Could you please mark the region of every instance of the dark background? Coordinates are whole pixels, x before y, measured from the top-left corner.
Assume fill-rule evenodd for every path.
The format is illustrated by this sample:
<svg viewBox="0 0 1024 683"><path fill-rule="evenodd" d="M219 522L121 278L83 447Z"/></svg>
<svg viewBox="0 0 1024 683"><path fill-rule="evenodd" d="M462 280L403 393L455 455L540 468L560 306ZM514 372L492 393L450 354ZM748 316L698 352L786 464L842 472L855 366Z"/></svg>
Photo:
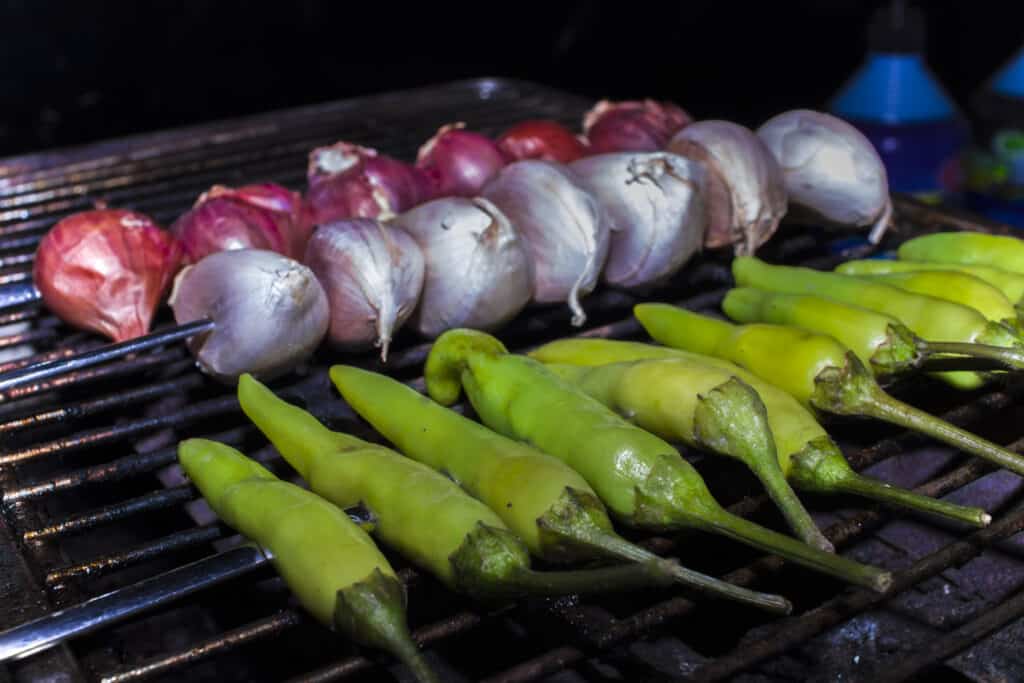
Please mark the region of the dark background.
<svg viewBox="0 0 1024 683"><path fill-rule="evenodd" d="M288 2L106 2L39 0L0 0L0 156L16 153L469 76L502 75L541 81L595 97L654 97L674 99L697 116L726 118L753 124L786 107L821 106L861 61L865 45L864 27L876 2L833 0L740 3L723 0L664 2L478 2L463 9L456 4L292 0ZM1024 41L1023 2L962 1L924 2L928 28L928 61L960 103Z"/></svg>

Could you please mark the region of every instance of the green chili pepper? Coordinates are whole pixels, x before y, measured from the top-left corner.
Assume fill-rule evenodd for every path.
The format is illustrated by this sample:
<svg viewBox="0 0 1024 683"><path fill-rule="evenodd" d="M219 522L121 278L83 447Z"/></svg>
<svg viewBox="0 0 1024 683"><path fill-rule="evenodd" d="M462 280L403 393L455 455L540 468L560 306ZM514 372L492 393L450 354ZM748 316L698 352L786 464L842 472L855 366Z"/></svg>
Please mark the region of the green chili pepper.
<svg viewBox="0 0 1024 683"><path fill-rule="evenodd" d="M500 517L445 476L388 448L325 428L313 415L276 397L270 390L247 374L239 378L238 397L243 410L317 494L342 508L363 506L373 518L372 534L439 578L449 587L483 600L529 594L558 595L616 590L672 583L675 564L668 560L581 571L537 572L530 569L529 552L524 543L509 530Z"/></svg>
<svg viewBox="0 0 1024 683"><path fill-rule="evenodd" d="M666 304L639 304L633 312L653 339L670 347L729 360L788 392L806 406L834 414L868 416L922 433L1015 472L1024 475L1024 458L997 445L894 398L884 392L856 355L832 337L789 326L769 324L736 325Z"/></svg>
<svg viewBox="0 0 1024 683"><path fill-rule="evenodd" d="M1018 317L1024 319L1024 275L989 266L951 263L931 263L927 262L884 259L866 259L845 262L836 268L836 272L857 276L920 271L925 270L964 273L978 278L999 289L1016 308Z"/></svg>
<svg viewBox="0 0 1024 683"><path fill-rule="evenodd" d="M941 342L946 352L968 356L977 355L987 358L997 358L1008 367L1024 370L1024 355L1019 348L1020 338L1007 326L987 321L980 313L971 308L932 297L911 293L889 285L868 281L851 276L798 267L770 265L752 257L739 257L733 260L733 274L738 285L783 293L816 295L888 314L898 319L918 336L936 345ZM975 372L946 372L939 375L957 388L972 389L984 384L984 378ZM974 344L980 344L994 348L978 349Z"/></svg>
<svg viewBox="0 0 1024 683"><path fill-rule="evenodd" d="M839 448L810 412L786 392L729 362L662 346L598 339L567 339L548 343L529 354L545 363L565 363L590 367L597 371L628 364L651 365L649 381L645 390L620 390L616 383L601 378L602 371L578 385L596 398L662 438L685 441L692 428L685 412L677 410L680 400L674 397L689 390L682 384L685 374L675 364L713 367L733 375L750 385L760 396L767 411L769 425L775 442L780 466L787 479L797 488L822 493L851 493L876 499L889 504L962 520L979 525L987 524L990 518L983 510L960 506L927 497L860 475L851 469ZM613 379L618 370L609 370Z"/></svg>
<svg viewBox="0 0 1024 683"><path fill-rule="evenodd" d="M615 532L600 500L583 478L556 459L527 446L511 441L440 405L390 377L347 366L333 366L329 376L351 407L407 456L445 474L494 511L537 557L556 562L615 558L642 563L670 572L674 581L772 611L787 613L792 605L779 596L750 591L686 569L622 539Z"/></svg>
<svg viewBox="0 0 1024 683"><path fill-rule="evenodd" d="M474 330L449 330L436 341L428 357L425 374L428 392L441 403L454 404L463 389L483 422L500 433L534 445L566 462L583 476L620 520L633 526L658 529L698 528L727 536L858 585L884 590L891 580L889 573L814 548L727 512L714 499L698 474L670 444L626 421L583 392L557 377L533 358L509 354L497 339ZM723 439L734 416L720 394L707 394L695 427L705 440Z"/></svg>
<svg viewBox="0 0 1024 683"><path fill-rule="evenodd" d="M943 232L914 238L903 243L898 249L897 254L901 260L990 266L1014 273L1024 274L1024 241L1012 236L1001 236L972 232Z"/></svg>
<svg viewBox="0 0 1024 683"><path fill-rule="evenodd" d="M405 621L405 590L388 562L364 531L354 524L342 510L302 488L279 480L263 467L222 443L192 438L179 444L178 454L181 465L212 508L225 523L272 552L274 566L302 604L317 620L342 632L358 642L389 651L409 667L420 682L438 681L411 639Z"/></svg>
<svg viewBox="0 0 1024 683"><path fill-rule="evenodd" d="M694 363L675 361L657 361L650 363L617 364L595 368L566 365L547 365L548 369L640 427L660 436L740 460L757 475L791 527L805 543L833 553L835 548L820 531L785 479L768 420L767 409L756 391L746 383L724 370ZM731 422L724 422L721 434L709 435L696 430L696 425L709 423L700 412L712 409L727 410L733 417Z"/></svg>

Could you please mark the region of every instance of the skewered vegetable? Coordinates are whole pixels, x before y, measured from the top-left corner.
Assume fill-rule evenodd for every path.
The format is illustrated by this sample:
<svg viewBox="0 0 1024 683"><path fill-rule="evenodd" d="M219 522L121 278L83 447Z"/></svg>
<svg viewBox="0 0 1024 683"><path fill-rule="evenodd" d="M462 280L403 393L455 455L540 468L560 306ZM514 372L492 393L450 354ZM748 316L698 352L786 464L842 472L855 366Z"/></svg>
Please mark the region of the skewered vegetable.
<svg viewBox="0 0 1024 683"><path fill-rule="evenodd" d="M58 222L43 238L37 250L33 270L33 278L46 306L63 320L78 327L98 332L116 341L124 341L147 333L154 313L180 264L182 252L176 239L143 214L125 210L98 209L74 214Z"/></svg>
<svg viewBox="0 0 1024 683"><path fill-rule="evenodd" d="M330 312L329 341L343 349L360 349L375 345L381 349L381 357L385 362L392 336L413 312L418 302L424 279L424 259L415 241L404 231L387 227L372 219L351 219L320 226L309 243L305 260L324 288L328 299Z"/></svg>
<svg viewBox="0 0 1024 683"><path fill-rule="evenodd" d="M617 536L598 497L583 478L560 461L523 444L516 443L436 403L390 377L347 366L333 366L329 372L332 380L350 406L407 456L444 473L500 516L509 529L525 542L531 553L552 562L612 558L641 563L656 561L657 556ZM677 581L773 611L789 612L789 603L780 597L750 592L673 565L673 576Z"/></svg>
<svg viewBox="0 0 1024 683"><path fill-rule="evenodd" d="M668 151L704 163L708 172L706 200L708 223L703 245L713 248L734 245L737 254L751 254L774 234L787 208L786 186L782 171L768 147L749 129L728 121L708 120L694 123L682 129L669 142Z"/></svg>
<svg viewBox="0 0 1024 683"><path fill-rule="evenodd" d="M435 196L473 197L500 171L505 164L505 158L494 142L481 134L465 130L465 123L460 122L444 126L419 149L416 166L425 173L431 184Z"/></svg>
<svg viewBox="0 0 1024 683"><path fill-rule="evenodd" d="M514 161L528 159L536 159L566 164L586 155L588 150L586 140L579 137L557 122L549 120L528 120L515 125L507 130L497 139L496 144L509 160Z"/></svg>
<svg viewBox="0 0 1024 683"><path fill-rule="evenodd" d="M310 492L274 477L269 471L226 445L201 439L191 439L180 443L178 450L180 464L222 521L270 551L274 565L301 603L320 622L361 643L386 650L405 663L421 683L438 681L409 635L405 618L405 590L385 557L381 555L371 539L338 508Z"/></svg>
<svg viewBox="0 0 1024 683"><path fill-rule="evenodd" d="M1003 236L969 232L944 232L917 237L904 242L898 249L898 256L902 260L989 266L1024 275L1024 241L1012 236Z"/></svg>
<svg viewBox="0 0 1024 683"><path fill-rule="evenodd" d="M1024 275L1019 274L988 266L948 263L941 263L884 259L850 260L838 266L836 272L855 276L918 271L924 270L950 272L960 272L974 276L997 288L1012 302L1019 312L1024 312Z"/></svg>
<svg viewBox="0 0 1024 683"><path fill-rule="evenodd" d="M682 361L657 361L649 363L614 364L593 368L568 365L547 365L548 369L640 427L660 436L740 460L756 474L797 535L808 544L829 552L835 551L832 544L823 536L786 481L769 425L767 409L755 390L723 369ZM719 420L721 431L711 434L699 431L696 425L707 425L710 419L702 413L711 410L725 411L731 420Z"/></svg>
<svg viewBox="0 0 1024 683"><path fill-rule="evenodd" d="M619 519L634 526L661 529L696 528L724 535L849 582L883 591L891 581L889 573L821 551L726 512L714 499L697 473L670 444L626 421L531 358L509 354L497 339L473 330L451 330L437 340L428 357L425 377L429 394L441 403L453 404L464 391L483 422L500 433L532 444L560 459L580 473ZM722 394L708 394L695 429L707 439L720 439L732 417L727 406L719 404Z"/></svg>
<svg viewBox="0 0 1024 683"><path fill-rule="evenodd" d="M878 242L891 222L892 206L884 164L869 140L852 125L836 117L817 111L799 109L785 112L770 119L756 131L772 152L782 169L791 208L790 217L845 227L870 226L869 241Z"/></svg>
<svg viewBox="0 0 1024 683"><path fill-rule="evenodd" d="M610 391L616 385L586 381L582 386L593 396L662 438L684 440L691 429L688 418L675 408L676 403L662 399L690 389L680 381L687 375L674 365L711 367L731 374L746 383L758 393L765 406L780 465L788 481L800 489L823 493L851 493L879 500L888 504L961 520L978 525L988 524L989 518L983 511L929 498L858 474L851 469L839 448L810 412L784 391L729 362L665 347L639 343L596 339L565 339L543 345L529 354L542 362L607 367L626 363L651 364L651 369L643 371L657 377L648 390ZM612 377L618 371L607 370Z"/></svg>
<svg viewBox="0 0 1024 683"><path fill-rule="evenodd" d="M412 324L424 336L433 337L453 326L465 325L485 329L493 329L505 323L525 307L531 296L531 267L526 246L505 215L487 199L442 198L421 205L395 218L394 225L408 232L420 247L424 258L425 276L419 304L413 315Z"/></svg>
<svg viewBox="0 0 1024 683"><path fill-rule="evenodd" d="M871 417L925 434L954 447L1024 475L1024 458L892 397L883 391L855 354L831 337L788 326L768 324L735 325L676 307L662 304L639 304L633 312L653 339L670 347L729 360L783 389L807 406L830 413Z"/></svg>
<svg viewBox="0 0 1024 683"><path fill-rule="evenodd" d="M755 258L741 257L734 260L732 268L734 277L738 285L785 293L817 295L891 315L899 320L921 338L936 343L942 342L946 352L968 355L983 353L985 358L997 358L1009 367L1024 368L1017 335L1005 326L987 321L980 313L964 306L932 297L915 294L884 284L871 282L856 277L796 267L769 265ZM958 388L973 389L982 385L985 378L974 372L945 372L938 376ZM975 344L982 344L992 348L980 349Z"/></svg>
<svg viewBox="0 0 1024 683"><path fill-rule="evenodd" d="M283 455L309 483L313 491L343 508L362 504L374 518L372 534L428 570L452 588L485 600L528 594L562 595L569 593L617 590L672 583L677 573L674 561L657 559L650 562L579 571L537 572L530 569L528 550L493 511L443 475L422 464L383 447L325 428L310 414L275 397L268 389L246 374L240 379L238 394L242 409ZM712 587L716 580L705 577L705 584ZM730 594L733 587L724 584Z"/></svg>
<svg viewBox="0 0 1024 683"><path fill-rule="evenodd" d="M581 184L597 201L607 214L611 231L611 244L603 280L617 287L643 289L664 281L676 273L701 246L707 224L706 204L703 195L706 184L706 174L700 165L676 155L659 152L650 154L626 153L597 155L579 160L569 166Z"/></svg>
<svg viewBox="0 0 1024 683"><path fill-rule="evenodd" d="M268 182L248 185L238 188L232 188L221 185L215 185L203 196L209 198L226 197L272 213L276 222L288 239L289 247L286 254L296 258L302 255L312 232L313 224L310 220L306 205L300 193L292 191L278 184Z"/></svg>
<svg viewBox="0 0 1024 683"><path fill-rule="evenodd" d="M576 326L586 320L579 299L594 290L609 250L609 228L601 207L593 196L585 190L576 176L557 164L541 161L529 160L514 163L504 168L483 190L483 196L494 204L507 216L526 245L533 274L533 299L542 303L568 302Z"/></svg>
<svg viewBox="0 0 1024 683"><path fill-rule="evenodd" d="M690 123L692 119L688 113L670 102L658 102L650 99L641 101L600 101L585 114L583 122L584 131L589 141L591 153L597 154L616 152L653 152L662 150L674 133Z"/></svg>
<svg viewBox="0 0 1024 683"><path fill-rule="evenodd" d="M330 313L326 294L311 270L305 266L274 252L247 249L217 252L182 270L176 278L169 303L179 324L209 318L215 323L214 330L189 338L188 344L203 371L222 381L233 383L241 373L250 372L260 377L271 378L291 370L315 350L328 329Z"/></svg>

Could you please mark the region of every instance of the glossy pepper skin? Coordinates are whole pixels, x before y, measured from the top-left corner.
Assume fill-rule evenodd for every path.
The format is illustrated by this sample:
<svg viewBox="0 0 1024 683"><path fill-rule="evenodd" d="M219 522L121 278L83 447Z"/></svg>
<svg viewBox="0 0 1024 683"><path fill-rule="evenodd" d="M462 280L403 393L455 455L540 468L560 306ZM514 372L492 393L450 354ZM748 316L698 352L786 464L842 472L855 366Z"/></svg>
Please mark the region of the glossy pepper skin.
<svg viewBox="0 0 1024 683"><path fill-rule="evenodd" d="M767 324L734 325L680 308L662 304L640 304L633 311L652 338L669 346L734 362L785 390L806 406L831 413L872 417L919 432L1018 473L1024 474L1024 458L992 443L889 396L879 386L855 354L831 337L787 326Z"/></svg>
<svg viewBox="0 0 1024 683"><path fill-rule="evenodd" d="M808 544L833 553L833 545L823 536L786 481L769 424L767 409L756 391L727 371L700 364L675 360L610 365L593 368L569 365L547 365L549 370L640 427L658 436L740 460L756 474L797 535ZM731 419L718 434L706 435L697 428L708 420L701 412L716 409L728 411ZM715 400L707 401L710 394Z"/></svg>
<svg viewBox="0 0 1024 683"><path fill-rule="evenodd" d="M951 263L932 263L920 261L912 261L885 259L865 259L848 261L836 267L835 271L844 274L858 276L923 271L958 272L974 276L999 289L1014 305L1018 312L1018 318L1024 313L1024 275L989 266Z"/></svg>
<svg viewBox="0 0 1024 683"><path fill-rule="evenodd" d="M688 391L686 366L699 365L716 368L740 378L758 393L767 412L768 423L777 446L777 456L784 475L796 488L822 493L850 493L876 499L891 505L928 512L982 526L989 521L983 510L955 505L927 497L860 475L852 470L839 449L811 413L786 392L729 362L662 346L598 339L566 339L548 343L530 353L544 363L578 365L588 372L577 382L580 388L640 426L666 439L685 441L693 423L678 408L677 394ZM623 391L617 385L629 379L617 368L647 366L648 381L642 390L632 386Z"/></svg>
<svg viewBox="0 0 1024 683"><path fill-rule="evenodd" d="M1005 326L989 322L979 313L971 308L932 297L911 293L889 285L867 281L856 277L820 271L808 268L770 265L753 257L740 257L733 261L733 275L738 285L791 294L812 294L885 313L896 318L921 338L931 342L977 343L1000 347L1013 348L1020 343L1020 338ZM954 386L964 389L979 388L985 381L979 373L967 372L941 373L941 377Z"/></svg>
<svg viewBox="0 0 1024 683"><path fill-rule="evenodd" d="M520 537L535 556L556 562L616 558L642 563L670 574L675 581L772 611L788 613L792 606L780 596L757 593L693 572L630 543L615 534L602 502L583 478L560 461L530 447L508 439L444 407L390 377L347 366L333 366L329 372L332 380L350 406L406 455L444 473L499 515L508 527Z"/></svg>
<svg viewBox="0 0 1024 683"><path fill-rule="evenodd" d="M897 253L900 260L977 265L989 266L1024 275L1024 242L1016 237L992 235L972 232L943 232L914 238L905 242L898 248Z"/></svg>
<svg viewBox="0 0 1024 683"><path fill-rule="evenodd" d="M182 467L213 509L224 522L248 538L271 551L275 567L301 603L317 620L342 632L358 642L388 650L408 665L420 681L437 681L410 638L405 621L405 590L388 562L369 537L338 508L310 492L274 477L268 470L226 445L201 439L190 439L179 444L178 455Z"/></svg>
<svg viewBox="0 0 1024 683"><path fill-rule="evenodd" d="M425 568L451 588L480 599L490 600L525 594L564 594L670 584L669 574L641 564L573 572L535 572L530 569L529 552L524 543L509 530L499 516L437 471L384 447L326 428L313 415L280 399L247 373L240 378L238 396L242 409L318 495L340 507L364 506L373 518L371 533L419 566Z"/></svg>
<svg viewBox="0 0 1024 683"><path fill-rule="evenodd" d="M428 391L439 403L455 403L463 389L483 423L512 438L531 443L557 457L581 474L620 520L633 526L657 529L696 528L723 534L856 584L883 590L891 580L887 573L814 548L730 514L716 502L697 473L670 444L628 422L533 359L508 353L496 338L473 330L455 329L440 336L429 354L425 374ZM721 438L731 417L727 408L709 405L698 428L707 440Z"/></svg>

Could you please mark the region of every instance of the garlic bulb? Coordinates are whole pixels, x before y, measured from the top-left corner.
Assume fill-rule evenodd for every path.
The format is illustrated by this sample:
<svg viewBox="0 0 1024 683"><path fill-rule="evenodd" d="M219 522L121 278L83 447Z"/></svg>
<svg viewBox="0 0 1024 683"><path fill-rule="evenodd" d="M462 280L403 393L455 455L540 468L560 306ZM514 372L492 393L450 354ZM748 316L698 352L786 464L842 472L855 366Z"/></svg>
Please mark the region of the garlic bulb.
<svg viewBox="0 0 1024 683"><path fill-rule="evenodd" d="M266 379L286 373L314 352L327 331L329 322L328 300L323 289L309 268L276 252L251 249L219 251L182 270L177 276L169 303L179 325L208 317L216 324L212 331L189 338L189 346L203 371L223 381L232 383L245 371Z"/></svg>
<svg viewBox="0 0 1024 683"><path fill-rule="evenodd" d="M892 207L884 164L870 141L852 125L834 116L811 110L791 110L773 117L758 129L757 134L766 144L781 166L791 203L806 213L809 219L843 227L871 226L869 238L873 243L880 240L890 222Z"/></svg>
<svg viewBox="0 0 1024 683"><path fill-rule="evenodd" d="M529 302L531 295L531 270L525 246L506 216L490 202L482 198L467 199L450 197L438 199L423 204L397 217L394 224L408 232L421 248L425 263L425 276L420 303L413 316L412 323L421 334L433 338L450 328L465 327L483 330L494 329L513 317Z"/></svg>
<svg viewBox="0 0 1024 683"><path fill-rule="evenodd" d="M597 283L609 250L609 228L600 205L565 166L538 160L523 160L507 166L483 189L483 196L495 204L510 219L527 246L533 271L533 299L542 303L567 301L572 312L574 325L580 325L587 319L578 300L592 291Z"/></svg>
<svg viewBox="0 0 1024 683"><path fill-rule="evenodd" d="M349 219L321 225L314 234L307 248L305 262L314 272L325 290L330 306L330 323L328 339L339 348L355 350L375 345L381 348L381 357L385 362L393 332L400 328L416 307L424 279L424 259L415 241L405 231L385 226L373 219Z"/></svg>
<svg viewBox="0 0 1024 683"><path fill-rule="evenodd" d="M708 120L692 124L679 131L668 144L669 151L705 163L708 168L708 226L704 244L709 247L735 245L736 254L750 255L773 235L786 212L787 204L786 187L782 172L775 158L763 142L749 129L728 121Z"/></svg>
<svg viewBox="0 0 1024 683"><path fill-rule="evenodd" d="M584 158L570 165L582 185L592 193L607 214L611 230L611 247L604 273L605 282L624 288L641 289L660 283L675 273L700 248L704 238L707 216L703 195L707 175L701 165L673 154L657 152L653 153L611 153Z"/></svg>

